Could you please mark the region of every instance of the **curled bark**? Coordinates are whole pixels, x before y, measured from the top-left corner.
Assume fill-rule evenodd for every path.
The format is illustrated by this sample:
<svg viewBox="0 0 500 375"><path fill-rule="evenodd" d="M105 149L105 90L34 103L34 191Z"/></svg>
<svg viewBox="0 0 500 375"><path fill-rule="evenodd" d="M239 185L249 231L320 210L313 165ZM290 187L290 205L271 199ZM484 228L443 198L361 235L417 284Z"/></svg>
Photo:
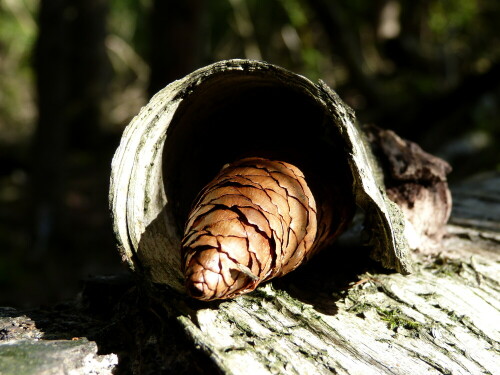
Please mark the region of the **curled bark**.
<svg viewBox="0 0 500 375"><path fill-rule="evenodd" d="M272 233L256 236L264 246L264 255L250 259L242 258L242 262L228 278L228 288L217 292L219 296L230 296L254 286L254 277L261 281L287 272L295 267L295 257L305 252L306 242L311 253L328 243L342 225L342 203L355 202L365 213L364 230L371 249L370 255L384 266L405 274L411 273L411 263L404 231L404 220L400 208L387 198L380 171L362 132L356 124L353 111L322 81L314 83L304 77L267 63L248 60L227 60L202 68L171 84L155 95L124 131L121 143L113 159L110 189L110 206L120 252L131 268L153 283L165 284L179 292L186 292L183 270L195 274L185 263L190 256L181 254L182 230L190 214L190 208L197 195L212 179L222 165L246 157L265 157L293 164L303 171L316 203L316 236L310 238L305 234L285 240L282 233L295 225L269 214L250 210L257 203L263 207L272 189L268 186L258 187L259 181L249 181L247 186L238 188L245 194L250 194L245 210L239 217L231 210L220 210L216 219L236 222L243 217L249 222L260 218L262 227ZM297 240L294 250L278 266L278 260L267 260L272 254L289 254L277 245ZM234 186L213 186L203 191L207 196L221 189L232 190ZM297 214L306 216L313 207L305 194L304 209ZM217 281L210 284L210 298L214 298ZM205 279L199 275L194 277L203 290ZM238 165L225 168L222 174L238 170ZM244 235L232 240L246 245ZM247 285L239 281L238 274L245 274ZM213 241L204 245L219 249L219 245ZM290 186L302 186L300 178ZM286 168L279 163L269 168ZM193 212L193 226L199 224ZM284 173L293 174L294 166ZM258 227L248 225L249 232ZM326 239L320 241L323 232Z"/></svg>
<svg viewBox="0 0 500 375"><path fill-rule="evenodd" d="M206 300L229 298L254 290L260 282L283 275L293 270L341 233L350 221L354 205L352 199L336 199L336 206L318 206L301 170L290 163L253 157L243 159L225 166L210 184L203 189L190 212L182 243L183 269L188 293L195 298ZM330 212L334 212L340 219L333 223Z"/></svg>

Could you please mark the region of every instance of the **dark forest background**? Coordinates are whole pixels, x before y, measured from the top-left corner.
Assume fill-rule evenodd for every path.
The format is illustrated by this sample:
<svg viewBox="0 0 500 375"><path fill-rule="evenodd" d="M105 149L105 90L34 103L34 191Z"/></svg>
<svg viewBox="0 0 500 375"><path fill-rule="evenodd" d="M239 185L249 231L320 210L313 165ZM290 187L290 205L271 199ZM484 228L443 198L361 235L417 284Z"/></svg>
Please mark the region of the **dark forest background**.
<svg viewBox="0 0 500 375"><path fill-rule="evenodd" d="M359 121L389 128L449 161L455 169L450 178L453 183L481 171L500 171L500 2L496 0L247 0L0 0L0 305L26 306L57 301L75 295L79 281L92 275L124 273L115 245L108 211L107 194L111 158L125 126L152 95L172 81L204 65L223 59L240 57L265 60L304 75L313 80L322 78L356 111Z"/></svg>

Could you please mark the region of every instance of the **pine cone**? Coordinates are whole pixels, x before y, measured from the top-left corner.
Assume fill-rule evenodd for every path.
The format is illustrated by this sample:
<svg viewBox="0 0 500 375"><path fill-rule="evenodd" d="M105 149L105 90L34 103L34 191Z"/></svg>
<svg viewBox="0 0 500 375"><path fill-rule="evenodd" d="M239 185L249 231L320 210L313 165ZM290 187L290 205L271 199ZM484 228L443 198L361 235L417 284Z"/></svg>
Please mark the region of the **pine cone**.
<svg viewBox="0 0 500 375"><path fill-rule="evenodd" d="M318 214L315 199L302 173L297 167L285 162L253 157L243 159L225 166L215 178L200 193L189 215L182 243L183 270L186 281L186 289L191 296L203 300L230 298L253 290L263 281L286 274L308 259L332 237L332 233L338 234L340 228L331 228L331 215ZM318 225L318 218L322 219L322 225Z"/></svg>

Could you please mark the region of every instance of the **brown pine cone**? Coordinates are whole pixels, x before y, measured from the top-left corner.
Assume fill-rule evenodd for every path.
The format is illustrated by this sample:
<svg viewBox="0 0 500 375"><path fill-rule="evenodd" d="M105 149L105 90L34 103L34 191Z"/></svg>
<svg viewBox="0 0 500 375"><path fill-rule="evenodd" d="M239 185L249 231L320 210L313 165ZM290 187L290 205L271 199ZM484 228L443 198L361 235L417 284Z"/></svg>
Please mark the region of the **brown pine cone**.
<svg viewBox="0 0 500 375"><path fill-rule="evenodd" d="M243 159L225 166L210 184L202 190L189 214L182 243L183 270L188 293L194 298L208 300L229 298L252 291L263 281L286 274L296 268L342 231L350 219L350 211L341 212L348 220L332 220L331 206L323 204L319 212L313 195L302 173L297 167L285 162L254 157Z"/></svg>

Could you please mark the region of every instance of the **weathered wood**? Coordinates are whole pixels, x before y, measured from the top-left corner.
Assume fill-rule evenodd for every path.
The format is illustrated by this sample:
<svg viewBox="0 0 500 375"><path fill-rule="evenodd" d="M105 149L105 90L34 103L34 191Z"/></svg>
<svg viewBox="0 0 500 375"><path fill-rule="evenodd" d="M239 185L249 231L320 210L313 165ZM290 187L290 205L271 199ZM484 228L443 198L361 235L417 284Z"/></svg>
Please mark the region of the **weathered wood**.
<svg viewBox="0 0 500 375"><path fill-rule="evenodd" d="M415 253L416 271L408 276L385 272L377 263L364 261L366 250L355 247L326 249L318 258L289 276L267 284L252 293L230 301L206 303L194 301L171 289L153 287L147 295L129 280L103 278L87 283L80 299L73 305L23 311L6 308L0 310L0 367L3 374L18 374L31 351L23 350L29 347L39 353L54 342L55 357L36 357L47 373L64 373L64 360L58 360L81 344L84 353L89 353L95 367L79 373L112 373L244 374L497 374L500 361L500 175L496 173L479 177L453 188L454 208L443 246L435 253ZM18 346L21 357L8 354ZM95 346L96 342L100 356L95 355ZM32 373L41 373L32 366Z"/></svg>
<svg viewBox="0 0 500 375"><path fill-rule="evenodd" d="M382 129L372 125L364 127L373 150L381 165L384 172L384 182L388 197L401 208L405 216L405 233L411 249L425 249L438 245L446 231L445 227L450 216L452 205L452 201L447 181L447 175L451 170L450 165L445 161L424 151L415 143L401 138L391 130Z"/></svg>
<svg viewBox="0 0 500 375"><path fill-rule="evenodd" d="M98 348L95 342L90 341L82 337L76 337L72 340L52 339L42 340L44 333L39 329L31 318L25 315L20 315L14 308L0 308L0 375L62 374L83 375L87 374L104 375L111 375L118 362L116 354L97 355Z"/></svg>
<svg viewBox="0 0 500 375"><path fill-rule="evenodd" d="M269 283L255 292L220 304L187 310L184 303L177 300L166 301L167 309L176 317L195 347L199 348L216 363L223 374L269 373L310 374L443 374L491 374L498 373L500 360L500 234L498 228L500 209L500 175L477 181L457 188L454 222L474 224L468 227L454 224L448 226L449 233L438 252L433 254L415 253L416 273L406 276L377 272L360 274L352 279L346 290L327 287L336 276L316 277L316 283L310 280L303 283L317 287L315 291L297 285L303 280L293 280L281 289ZM311 277L323 270L314 270L307 275ZM307 294L307 300L295 297L300 294ZM481 202L486 200L488 204L487 212ZM327 261L336 260L332 255Z"/></svg>
<svg viewBox="0 0 500 375"><path fill-rule="evenodd" d="M451 220L452 223L466 227L474 228L486 234L482 236L492 236L485 233L493 232L495 233L500 232L500 210L497 205L500 201L500 176L498 172L489 172L469 179L458 186L453 190L453 194L456 201L453 208L453 214Z"/></svg>

